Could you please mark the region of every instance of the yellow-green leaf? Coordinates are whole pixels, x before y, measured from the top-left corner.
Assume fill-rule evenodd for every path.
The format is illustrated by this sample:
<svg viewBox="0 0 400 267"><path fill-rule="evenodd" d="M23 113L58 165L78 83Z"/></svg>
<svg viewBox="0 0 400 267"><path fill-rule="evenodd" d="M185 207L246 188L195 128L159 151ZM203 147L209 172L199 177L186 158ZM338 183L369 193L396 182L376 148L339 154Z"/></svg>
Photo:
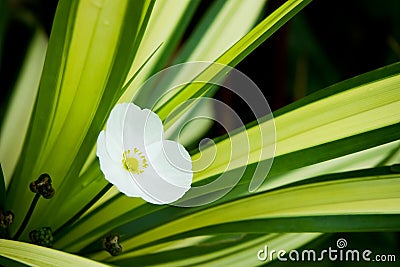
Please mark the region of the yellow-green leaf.
<svg viewBox="0 0 400 267"><path fill-rule="evenodd" d="M18 262L25 264L29 266L45 267L49 267L78 266L83 266L104 267L109 266L86 258L66 253L61 251L43 247L22 242L14 241L10 240L0 239L0 255Z"/></svg>

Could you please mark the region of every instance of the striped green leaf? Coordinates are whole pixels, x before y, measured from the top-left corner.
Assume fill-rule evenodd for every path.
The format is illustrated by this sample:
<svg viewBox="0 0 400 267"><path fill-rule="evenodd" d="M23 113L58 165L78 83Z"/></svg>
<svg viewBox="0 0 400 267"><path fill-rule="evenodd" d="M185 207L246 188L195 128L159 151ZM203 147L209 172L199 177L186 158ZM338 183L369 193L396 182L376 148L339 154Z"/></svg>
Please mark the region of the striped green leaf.
<svg viewBox="0 0 400 267"><path fill-rule="evenodd" d="M286 120L295 124L281 124L277 129L278 140L277 147L281 146L281 155L275 159L270 175L272 184L270 186L268 177L260 189L259 194L294 181L300 181L329 172L327 168L351 159L346 168L354 168L364 160L366 156L381 151L381 156L377 160L362 164L362 168L369 168L386 157L398 155L399 143L394 141L399 139L399 116L395 113L389 118L383 113L368 110L383 109L399 103L397 81L399 77L399 64L395 64L328 88L303 100L303 105L294 104L295 108L290 107L283 111L278 111L276 120L283 116ZM161 238L158 230L164 229L167 236L180 229L174 225L187 216L194 218L215 207L218 211L208 219L194 220L203 223L203 227L214 224L212 218L225 218L226 210L238 211L239 216L231 221L244 219L249 210L247 201L241 207L234 205L231 208L230 203L238 201L243 197L250 198L259 196L262 203L262 195L253 195L248 192L249 183L254 173L257 162L249 165L242 180L234 190L219 202L204 207L185 209L173 207L162 207L145 204L140 200L117 196L102 205L77 224L69 236L61 239L56 244L65 249L72 251L78 251L88 245L91 249L96 247L90 244L112 229L124 235L132 248ZM314 135L319 133L311 122L321 125L335 125L329 131L335 133L336 127L349 131L337 131L337 135L321 135L324 143L316 145ZM363 185L365 190L376 183L382 186L382 195L386 192L386 188L389 183L397 184L397 179L389 179L381 181L377 180L373 182L361 179L357 182ZM369 118L374 118L362 126L368 129L360 133L356 127L352 128L349 120L353 119L355 124L359 127L358 119L368 114ZM304 111L321 116L316 120L299 119L298 113L304 115ZM292 127L297 130L300 135L308 134L308 138L301 139L301 148L296 147L297 143L291 140L300 140L296 134L288 135L293 132ZM348 194L352 187L358 187L353 179L348 181L343 194ZM295 179L289 177L291 171L303 167L308 169L298 173ZM389 120L389 126L382 125L379 119L383 116ZM240 143L245 134L237 133L235 141ZM339 105L340 100L353 104L348 115L349 105ZM216 146L225 146L225 142L233 142L223 138ZM204 172L203 182L213 179ZM260 144L255 143L254 151L261 150ZM257 209L258 202L253 209L264 212L262 208ZM227 175L235 175L235 170L231 170ZM376 102L378 94L383 102ZM341 127L341 123L345 124L348 129ZM294 146L284 146L285 142ZM277 202L285 199L277 197ZM331 109L339 111L332 114ZM91 231L87 231L89 226L93 227ZM252 131L253 127L249 127L247 131ZM398 160L398 156L390 161ZM366 202L370 195L366 194ZM382 147L385 142L389 145ZM376 97L369 97L370 93ZM333 210L332 215L338 212ZM349 133L354 135L346 137ZM282 135L287 137L279 139ZM217 216L220 212L223 216ZM312 196L317 195L314 191ZM365 150L365 152L354 153ZM315 108L314 112L310 108ZM170 226L165 226L170 222ZM147 237L142 239L143 235Z"/></svg>
<svg viewBox="0 0 400 267"><path fill-rule="evenodd" d="M110 266L100 263L96 262L92 260L52 249L38 246L26 243L9 240L0 239L0 256L1 256L10 260L6 263L8 264L12 262L13 265L6 265L9 266L35 266L39 267L64 266L86 266L101 267ZM14 265L16 262L21 263L17 265ZM3 261L0 259L0 263Z"/></svg>
<svg viewBox="0 0 400 267"><path fill-rule="evenodd" d="M79 173L88 155L92 150L99 132L102 128L109 112L121 94L121 90L145 29L154 3L150 1L122 1L60 1L58 7L50 40L37 98L26 141L23 147L22 154L9 187L9 203L11 209L24 213L30 203L19 199L30 199L32 194L27 186L42 173L49 173L59 196L48 202L39 201L32 221L32 228L45 223L54 227L64 221L77 208L63 205L69 199L70 186L86 182L79 179ZM18 216L13 226L18 227L23 216ZM64 209L58 209L61 204Z"/></svg>

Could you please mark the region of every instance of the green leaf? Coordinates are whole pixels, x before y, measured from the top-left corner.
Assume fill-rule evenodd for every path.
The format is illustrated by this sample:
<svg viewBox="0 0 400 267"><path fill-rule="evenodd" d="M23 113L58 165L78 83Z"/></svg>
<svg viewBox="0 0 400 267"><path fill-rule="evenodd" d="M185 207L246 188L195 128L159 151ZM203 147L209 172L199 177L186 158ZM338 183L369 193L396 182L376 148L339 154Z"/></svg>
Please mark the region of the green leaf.
<svg viewBox="0 0 400 267"><path fill-rule="evenodd" d="M95 203L101 198L103 193L108 192L110 184L108 183L100 169L95 153L95 149L93 149L85 164L82 168L79 177L81 187L73 187L66 198L70 198L68 202L70 210L70 213L74 213L72 218L68 220L68 223L65 223L56 230L63 232L68 231L72 223L88 210L93 208ZM139 69L135 75L131 77L125 86L121 90L121 92L125 91L126 89L136 77L136 76L156 52L160 46L149 56L149 57ZM78 212L78 207L83 207ZM78 161L76 164L79 165Z"/></svg>
<svg viewBox="0 0 400 267"><path fill-rule="evenodd" d="M378 207L372 213L358 214L351 213L350 210L344 210L339 213L341 215L330 215L320 214L314 215L310 210L303 216L299 216L295 214L287 216L281 216L275 213L268 213L272 209L279 213L287 213L286 209L279 210L279 207L270 207L266 210L264 209L260 210L265 218L258 218L246 220L244 218L230 223L225 223L208 226L179 234L163 240L158 240L154 245L195 236L211 235L225 233L267 233L302 232L348 232L383 231L397 231L400 227L398 209L393 209L396 203L391 203L389 208ZM329 187L337 186L342 183L351 183L350 179L360 180L362 177L362 184L366 184L368 179L374 177L374 179L392 179L394 173L397 180L399 171L393 171L393 167L398 165L393 166L326 175L307 180L289 184L276 189L263 192L258 196L264 196L264 200L273 204L271 197L272 192L278 193L285 192L286 189L292 192L286 199L282 199L280 203L284 205L293 199L298 199L291 196L291 194L306 186L310 188L319 186L324 182L329 182L327 188L320 191L319 195L326 193L324 200L319 197L314 200L314 208L324 213L329 213L329 211L317 206L321 203L328 204L325 201L341 201L342 193L327 194ZM362 192L354 198L366 197L370 191L372 193L378 191L365 189L361 190L357 188L353 193ZM352 208L357 209L368 204L342 202ZM390 192L387 196L383 191L379 193L387 197L384 198L378 198L379 202L387 198L390 200ZM304 208L302 203L293 203L292 206ZM397 202L399 197L395 196L391 201ZM246 199L249 199L256 196L247 196ZM245 209L241 209L242 213L246 213ZM385 187L384 182L378 181ZM315 195L310 195L311 200ZM302 196L299 201L304 201ZM383 214L385 209L388 214ZM367 200L372 200L375 196Z"/></svg>
<svg viewBox="0 0 400 267"><path fill-rule="evenodd" d="M48 248L38 246L26 243L9 240L0 239L0 255L11 260L16 261L22 263L21 265L35 266L42 266L40 267L49 266L100 266L109 266L85 258Z"/></svg>
<svg viewBox="0 0 400 267"><path fill-rule="evenodd" d="M265 6L265 1L247 2L243 1L235 2L236 1L229 2L222 0L218 0L213 3L199 23L172 64L201 60L206 61L213 61L226 52L227 48L233 45L252 28ZM220 33L223 28L223 34ZM237 19L239 18L247 18L245 19Z"/></svg>
<svg viewBox="0 0 400 267"><path fill-rule="evenodd" d="M400 214L371 214L363 215L351 214L345 215L304 216L298 216L283 218L278 218L258 219L238 221L208 227L186 233L180 236L175 236L174 239L186 238L189 236L213 235L216 233L243 233L246 228L245 233L271 233L322 232L326 233L345 232L363 232L390 231L394 232L399 230L400 226L398 222L400 218Z"/></svg>
<svg viewBox="0 0 400 267"><path fill-rule="evenodd" d="M30 201L19 201L23 199L30 200L32 194L28 188L29 183L45 172L51 175L57 195L52 201L39 201L31 221L31 228L46 223L54 228L64 222L69 214L73 214L76 208L67 206L71 185L78 186L86 181L79 180L79 173L94 146L98 134L104 125L106 118L116 100L122 94L121 90L147 24L154 3L150 1L99 1L95 2L69 1L59 1L51 36L33 115L20 159L9 189L11 208L19 214L24 214ZM17 216L12 231L18 226L23 216ZM62 205L64 209L58 209Z"/></svg>
<svg viewBox="0 0 400 267"><path fill-rule="evenodd" d="M138 265L179 266L255 266L261 263L256 256L258 251L264 249L265 245L275 248L284 249L288 251L301 246L322 235L318 233L310 233L294 234L288 233L286 234L252 235L229 235L203 236L192 240L187 239L185 244L172 243L165 246L155 246L145 252L140 250L123 255L110 259L111 262L120 266L129 266L129 263L135 263ZM180 255L185 255L185 257L179 256Z"/></svg>
<svg viewBox="0 0 400 267"><path fill-rule="evenodd" d="M29 122L34 105L38 90L41 72L44 64L45 56L47 47L48 39L44 31L37 29L30 43L27 54L17 80L4 120L1 125L0 148L0 160L3 166L4 176L6 180L6 185L8 186L14 171L23 146L25 137L27 133Z"/></svg>
<svg viewBox="0 0 400 267"><path fill-rule="evenodd" d="M277 132L278 140L277 147L281 146L282 155L276 158L270 174L272 180L270 186L268 177L259 191L273 188L298 180L305 180L315 175L326 173L327 169L335 163L332 159L337 158L339 163L350 159L357 165L360 159L365 157L363 152L346 159L347 155L370 148L379 146L399 139L399 115L395 113L396 109L391 110L393 116L386 116L384 112L371 112L370 110L393 108L393 103L398 105L400 101L398 94L399 64L390 66L344 82L316 93L301 101L303 105L293 104L296 108L287 107L286 112L278 112L277 120L283 116L289 123L277 122ZM128 225L132 223L134 227L124 227L119 230L127 236L133 236L156 228L160 225L191 213L196 213L213 206L188 209L179 209L172 207L156 207L147 204L143 205L141 200L130 199L122 197L113 199L103 205L103 209L98 209L80 222L68 237L64 237L57 245L72 251L78 251L98 239L112 228L116 230L118 226ZM258 162L249 165L239 185L222 201L232 201L244 196L251 196L248 191L248 186ZM217 161L226 161L225 153L229 150L228 146L229 142L240 143L245 136L246 132L239 132L230 139L223 139L217 142ZM321 137L326 139L319 145L315 146L314 134L320 130L310 122L333 127L328 132L333 134L326 135L324 131L320 131ZM394 151L398 151L398 143L393 142L390 146L384 147L384 155L388 155ZM309 166L309 170L299 173L291 179L289 170ZM216 173L212 168L210 172L203 172L203 183L213 179L210 175ZM368 114L369 120L364 125L360 125L359 118L364 113ZM291 140L300 140L293 130L294 128L301 137L307 132L309 138L303 138L299 144ZM260 153L261 143L253 143L254 147L251 153ZM389 121L389 126L382 127L381 117ZM331 159L321 170L321 166L310 166L310 164L320 164ZM236 174L234 169L224 173L229 177ZM254 126L250 126L248 130L250 137L254 132ZM368 127L366 131L359 133L359 126ZM348 137L343 137L349 129L353 131ZM361 166L367 168L375 166L368 163ZM367 150L366 153L375 153L381 150ZM283 151L285 142L294 146L289 146ZM299 118L307 111L309 115L304 116L305 120ZM93 227L91 231L87 231L89 226ZM205 148L200 156L204 157ZM346 128L341 126L344 121ZM319 115L316 120L314 114ZM304 148L295 148L300 145ZM199 173L194 173L197 178ZM353 128L351 119L355 125ZM383 160L381 156L378 161Z"/></svg>
<svg viewBox="0 0 400 267"><path fill-rule="evenodd" d="M180 1L178 5L175 1L156 1L148 23L134 61L130 69L129 76L136 74L139 70L144 61L148 58L148 55L154 51L161 42L163 45L158 53L154 56L151 59L139 73L135 81L122 96L119 102L131 102L134 96L141 92L139 90L141 84L157 71L165 66L166 63L174 52L178 48L179 42L199 3L198 1ZM136 101L134 102L142 107L145 107Z"/></svg>
<svg viewBox="0 0 400 267"><path fill-rule="evenodd" d="M233 45L251 29L263 7L265 1L256 1L252 2L244 1L230 1L218 0L209 8L185 43L182 48L178 47L178 53L170 65L174 65L187 62L208 61L214 61ZM194 68L189 66L181 65L180 69L172 75L163 76L161 80L152 88L141 89L135 97L134 102L139 105L145 107L155 108L155 104L168 89L171 88L171 84L179 84L179 81L187 82L196 76L201 72L201 65ZM246 18L244 21L238 18ZM174 6L171 1L171 7ZM223 34L220 33L223 28ZM167 24L169 24L170 18Z"/></svg>
<svg viewBox="0 0 400 267"><path fill-rule="evenodd" d="M127 1L126 7L122 9L124 14L122 18L120 30L114 53L113 64L108 67L112 70L108 74L103 96L98 104L94 118L90 121L90 126L76 155L67 174L67 178L63 180L64 191L63 198L59 198L51 203L51 207L47 207L46 211L50 213L55 210L59 213L52 217L53 221L46 220L46 224L53 223L55 228L60 225L76 212L77 207L73 205L68 205L61 209L57 209L58 206L76 196L74 191L69 188L71 184L79 184L83 187L97 178L96 182L106 183L103 178L100 182L98 177L86 176L88 180L83 179L79 175L88 156L93 150L98 134L104 126L111 110L126 89L125 84L126 76L136 54L139 45L142 39L150 17L154 3L154 0L144 1L136 0L138 1ZM87 203L87 196L83 191L78 193L85 202L79 203L83 206ZM102 45L95 45L99 49L104 49ZM159 43L158 46L152 53L156 52L160 45ZM127 35L131 38L131 42L127 39ZM113 16L119 16L116 12ZM115 3L114 8L119 4ZM151 53L148 59L152 57ZM102 189L100 187L97 193ZM146 65L147 59L144 63Z"/></svg>
<svg viewBox="0 0 400 267"><path fill-rule="evenodd" d="M278 175L269 175L267 182L262 185L257 191L264 191L295 182L307 179L310 177L314 177L331 173L336 173L368 168L376 166L377 167L385 166L395 164L400 160L400 141L393 142L378 146L358 152L349 154L341 157L325 161L315 164L308 165L294 170L283 172L283 167L282 168ZM272 171L281 168L275 167L280 163L282 167L284 164L289 164L289 161L275 161ZM289 165L293 167L295 164Z"/></svg>
<svg viewBox="0 0 400 267"><path fill-rule="evenodd" d="M243 157L249 157L248 164L264 160L262 151L272 151L275 147L274 140L263 140L263 136L268 134L271 124L275 124L277 134L275 160L279 162L273 166L272 172L286 171L365 149L399 139L400 105L400 93L398 85L400 81L400 62L360 76L328 88L317 93L275 113L277 115L274 120L268 120L239 133L228 139L224 139L217 143L215 147L205 149L200 153L192 156L194 170L202 169L200 158L209 163L212 157L213 161L208 168L195 173L195 181L227 171L227 167L232 169L241 167ZM232 150L231 146L235 146L237 151L228 162L225 153ZM250 142L250 151L240 148L248 138ZM215 149L226 152L214 154ZM289 162L293 167L287 166ZM279 163L280 159L285 162Z"/></svg>
<svg viewBox="0 0 400 267"><path fill-rule="evenodd" d="M237 42L229 49L220 56L215 62L223 65L227 65L233 67L235 66L283 25L303 8L312 1L310 0L289 0L282 5ZM186 86L180 90L175 94L171 94L163 100L163 102L158 103L156 112L163 120L177 106L188 99L200 96L212 87L212 85L201 83L194 83ZM196 79L203 81L217 81L226 75L226 69L220 66L213 65L201 73Z"/></svg>
<svg viewBox="0 0 400 267"><path fill-rule="evenodd" d="M393 173L390 167L383 168L366 170L320 177L303 184L296 184L278 189L251 195L247 197L198 211L193 209L187 214L183 210L178 218L171 218L165 217L161 213L165 213L161 209L156 224L144 231L140 230L130 238L122 242L125 251L136 251L150 246L159 245L164 241L168 242L175 237L180 240L187 237L191 237L193 233L200 235L205 235L232 232L252 233L260 231L268 233L272 231L291 231L295 232L310 231L313 226L320 226L313 231L324 230L332 233L339 228L345 231L388 230L400 230L400 222L392 218L398 218L400 198L398 194L400 177L399 173ZM146 219L143 217L115 230L120 233L125 229L136 229ZM271 229L267 227L262 228L261 222L255 229L243 226L256 224L262 221L271 224ZM109 256L100 252L91 256L98 260L103 260ZM380 223L374 224L367 221L368 217L373 220L380 219ZM293 224L294 218L300 218L297 223ZM360 216L346 216L350 214L359 214ZM160 218L169 218L161 223ZM382 216L385 214L395 214L390 216ZM178 213L179 209L173 212ZM375 214L381 216L371 216ZM232 227L237 227L235 231ZM282 227L278 223L282 223Z"/></svg>

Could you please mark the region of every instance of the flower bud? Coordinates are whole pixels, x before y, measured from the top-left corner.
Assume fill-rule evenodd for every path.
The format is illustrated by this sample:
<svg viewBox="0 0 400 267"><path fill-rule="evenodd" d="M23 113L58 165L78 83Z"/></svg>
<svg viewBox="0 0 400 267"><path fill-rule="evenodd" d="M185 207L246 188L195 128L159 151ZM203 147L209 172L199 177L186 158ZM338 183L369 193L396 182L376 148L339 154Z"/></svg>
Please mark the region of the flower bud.
<svg viewBox="0 0 400 267"><path fill-rule="evenodd" d="M30 184L30 190L35 193L37 193L44 197L44 198L49 199L53 197L55 193L55 189L52 186L52 181L49 175L45 173L43 174L41 174L38 179Z"/></svg>

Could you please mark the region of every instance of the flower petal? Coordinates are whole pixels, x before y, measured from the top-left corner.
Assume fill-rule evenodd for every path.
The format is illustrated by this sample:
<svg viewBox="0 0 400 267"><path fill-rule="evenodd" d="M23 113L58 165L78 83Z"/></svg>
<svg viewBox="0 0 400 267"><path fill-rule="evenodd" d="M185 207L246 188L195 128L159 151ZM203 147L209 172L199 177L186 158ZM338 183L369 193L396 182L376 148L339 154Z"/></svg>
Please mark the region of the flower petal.
<svg viewBox="0 0 400 267"><path fill-rule="evenodd" d="M191 159L189 154L184 147L180 144L174 141L168 140L164 140L161 144L157 143L150 146L146 147L146 152L148 156L150 164L161 178L174 185L185 188L190 188L192 180L193 173L192 172L192 164Z"/></svg>
<svg viewBox="0 0 400 267"><path fill-rule="evenodd" d="M122 166L122 162L116 163L111 157L107 150L105 132L103 131L98 135L97 145L97 149L96 153L99 159L101 169L106 179L117 187L119 191L130 197L138 197L142 195L141 191L138 187L128 171L124 170Z"/></svg>
<svg viewBox="0 0 400 267"><path fill-rule="evenodd" d="M156 171L150 167L145 172L139 175L131 175L132 178L135 179L141 190L140 197L149 202L155 204L166 204L171 203L181 198L190 188L179 187L168 182L159 176L158 176Z"/></svg>
<svg viewBox="0 0 400 267"><path fill-rule="evenodd" d="M137 106L131 103L130 103L127 110L126 115L124 122L123 133L123 140L124 150L132 149L132 148L136 147L142 150L148 145L153 143L160 142L163 138L163 126L161 121L159 117L153 112L147 109L142 110Z"/></svg>
<svg viewBox="0 0 400 267"><path fill-rule="evenodd" d="M149 165L141 175L131 175L133 179L135 179L141 191L141 197L150 203L159 204L164 204L171 203L181 198L190 188L193 174L192 175L190 157L186 150L179 144L172 141L165 140L161 142L153 144L147 148L149 159Z"/></svg>
<svg viewBox="0 0 400 267"><path fill-rule="evenodd" d="M105 138L107 151L113 161L117 163L120 162L124 151L122 139L123 137L123 133L124 121L128 107L128 103L123 103L115 106L111 112L107 122L106 129L106 136Z"/></svg>

